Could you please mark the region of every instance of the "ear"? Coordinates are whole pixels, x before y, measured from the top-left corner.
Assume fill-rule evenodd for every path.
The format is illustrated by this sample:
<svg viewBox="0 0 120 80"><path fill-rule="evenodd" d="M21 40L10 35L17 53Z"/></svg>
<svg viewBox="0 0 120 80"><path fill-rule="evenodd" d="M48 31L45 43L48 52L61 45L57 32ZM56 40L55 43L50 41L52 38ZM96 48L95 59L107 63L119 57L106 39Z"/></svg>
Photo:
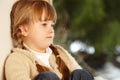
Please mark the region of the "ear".
<svg viewBox="0 0 120 80"><path fill-rule="evenodd" d="M24 25L20 25L19 28L21 32L21 33L23 36L27 36L28 34L28 27Z"/></svg>

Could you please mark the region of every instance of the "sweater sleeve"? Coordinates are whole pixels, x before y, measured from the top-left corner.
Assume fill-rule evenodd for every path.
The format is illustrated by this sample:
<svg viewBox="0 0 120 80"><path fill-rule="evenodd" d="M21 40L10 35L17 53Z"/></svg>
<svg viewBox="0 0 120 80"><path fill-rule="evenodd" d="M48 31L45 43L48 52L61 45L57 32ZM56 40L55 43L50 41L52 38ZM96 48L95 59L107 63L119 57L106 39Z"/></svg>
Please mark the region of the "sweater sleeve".
<svg viewBox="0 0 120 80"><path fill-rule="evenodd" d="M74 58L75 57L71 57L73 56L69 53L67 52L69 51L67 51L63 48L62 47L57 45L56 47L60 55L60 56L63 60L71 72L76 69L82 69L82 68L77 62Z"/></svg>
<svg viewBox="0 0 120 80"><path fill-rule="evenodd" d="M11 54L6 61L5 68L5 72L6 80L31 80L29 74L29 67L27 63L25 63L24 59L19 55L17 55Z"/></svg>

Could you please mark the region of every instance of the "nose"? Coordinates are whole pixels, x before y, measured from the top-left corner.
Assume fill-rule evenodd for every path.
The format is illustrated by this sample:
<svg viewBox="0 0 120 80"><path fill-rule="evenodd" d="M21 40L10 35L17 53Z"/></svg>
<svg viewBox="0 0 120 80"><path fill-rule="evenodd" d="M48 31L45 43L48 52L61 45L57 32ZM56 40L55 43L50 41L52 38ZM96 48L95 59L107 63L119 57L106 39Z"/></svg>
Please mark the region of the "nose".
<svg viewBox="0 0 120 80"><path fill-rule="evenodd" d="M54 33L54 29L51 25L49 28L49 31L50 33Z"/></svg>

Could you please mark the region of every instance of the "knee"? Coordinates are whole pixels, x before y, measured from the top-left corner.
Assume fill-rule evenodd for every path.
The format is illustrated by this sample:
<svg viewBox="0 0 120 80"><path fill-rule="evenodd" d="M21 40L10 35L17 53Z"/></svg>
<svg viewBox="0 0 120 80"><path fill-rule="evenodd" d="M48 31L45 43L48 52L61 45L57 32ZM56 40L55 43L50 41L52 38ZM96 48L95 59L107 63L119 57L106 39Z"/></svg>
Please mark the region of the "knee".
<svg viewBox="0 0 120 80"><path fill-rule="evenodd" d="M35 77L35 80L61 80L59 78L55 73L47 71L48 72L42 72Z"/></svg>
<svg viewBox="0 0 120 80"><path fill-rule="evenodd" d="M71 73L78 74L82 74L80 73L85 74L91 74L92 76L92 73L85 69L77 69L75 70Z"/></svg>
<svg viewBox="0 0 120 80"><path fill-rule="evenodd" d="M85 69L78 69L74 70L71 74L72 75L79 76L77 77L84 78L85 77L91 80L95 79L94 78L92 74L92 73Z"/></svg>

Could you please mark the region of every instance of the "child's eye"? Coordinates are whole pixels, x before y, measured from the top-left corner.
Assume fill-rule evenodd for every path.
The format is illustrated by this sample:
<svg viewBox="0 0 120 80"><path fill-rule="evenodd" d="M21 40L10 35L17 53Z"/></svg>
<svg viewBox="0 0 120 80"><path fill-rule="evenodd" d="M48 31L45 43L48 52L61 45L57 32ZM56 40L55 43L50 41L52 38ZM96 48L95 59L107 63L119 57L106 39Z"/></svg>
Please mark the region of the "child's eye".
<svg viewBox="0 0 120 80"><path fill-rule="evenodd" d="M44 26L47 26L47 24L45 23L41 24Z"/></svg>

